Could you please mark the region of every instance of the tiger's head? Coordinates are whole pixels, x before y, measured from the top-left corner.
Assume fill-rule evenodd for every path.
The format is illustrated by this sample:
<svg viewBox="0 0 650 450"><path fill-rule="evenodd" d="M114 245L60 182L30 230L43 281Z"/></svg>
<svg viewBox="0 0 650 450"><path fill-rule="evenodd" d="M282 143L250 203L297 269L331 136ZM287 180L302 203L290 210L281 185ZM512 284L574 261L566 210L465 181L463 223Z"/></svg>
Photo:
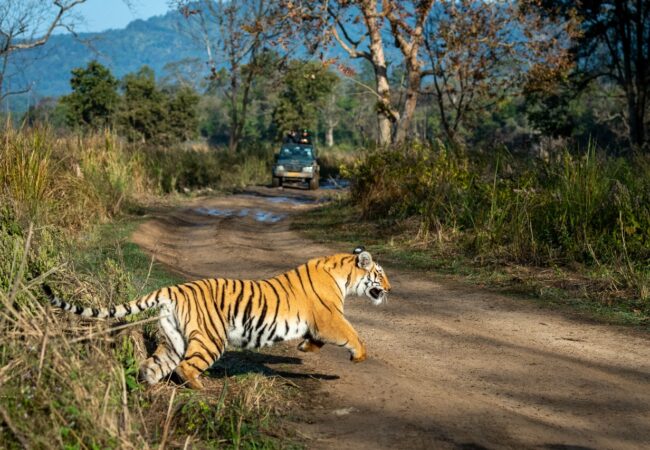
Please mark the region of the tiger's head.
<svg viewBox="0 0 650 450"><path fill-rule="evenodd" d="M375 262L369 252L360 246L356 248L353 252L356 256L356 264L357 272L360 271L360 275L353 287L356 295L361 296L367 296L375 306L386 302L391 286L387 276L381 266Z"/></svg>

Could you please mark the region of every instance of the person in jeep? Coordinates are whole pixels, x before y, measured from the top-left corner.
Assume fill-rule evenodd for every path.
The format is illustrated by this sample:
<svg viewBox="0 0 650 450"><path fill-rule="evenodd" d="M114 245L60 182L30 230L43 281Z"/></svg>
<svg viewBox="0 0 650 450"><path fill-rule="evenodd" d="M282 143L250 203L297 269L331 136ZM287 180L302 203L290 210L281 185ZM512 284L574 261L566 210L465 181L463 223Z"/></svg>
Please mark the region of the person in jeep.
<svg viewBox="0 0 650 450"><path fill-rule="evenodd" d="M285 136L283 142L286 143L299 143L299 138L298 133L294 130L290 130Z"/></svg>
<svg viewBox="0 0 650 450"><path fill-rule="evenodd" d="M299 143L304 144L311 144L311 137L307 129L304 129L302 132L301 137L300 135Z"/></svg>

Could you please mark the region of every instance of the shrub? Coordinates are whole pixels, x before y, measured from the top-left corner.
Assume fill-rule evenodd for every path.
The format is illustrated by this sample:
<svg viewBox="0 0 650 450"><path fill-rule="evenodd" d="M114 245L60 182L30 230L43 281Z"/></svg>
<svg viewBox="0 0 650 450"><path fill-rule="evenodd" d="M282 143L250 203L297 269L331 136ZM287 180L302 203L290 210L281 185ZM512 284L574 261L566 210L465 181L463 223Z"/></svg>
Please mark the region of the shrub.
<svg viewBox="0 0 650 450"><path fill-rule="evenodd" d="M379 150L370 153L353 168L352 198L360 206L364 216L389 223L414 218L419 222L419 238L427 238L432 231L439 241L454 237L453 242L463 251L474 257L543 265L562 264L574 261L591 266L607 265L620 275L624 283L633 285L642 299L650 295L647 269L650 265L650 159L637 157L633 161L599 154L593 146L579 154L565 153L558 161L522 161L507 155L497 155L494 162L469 157L465 154L451 151L442 146L414 145L406 148Z"/></svg>
<svg viewBox="0 0 650 450"><path fill-rule="evenodd" d="M156 149L146 152L145 156L150 178L155 179L160 190L167 193L171 192L209 188L217 189L232 188L239 188L254 184L265 184L271 181L271 151L265 147L245 149L236 152L225 149L217 149L206 147L190 148Z"/></svg>

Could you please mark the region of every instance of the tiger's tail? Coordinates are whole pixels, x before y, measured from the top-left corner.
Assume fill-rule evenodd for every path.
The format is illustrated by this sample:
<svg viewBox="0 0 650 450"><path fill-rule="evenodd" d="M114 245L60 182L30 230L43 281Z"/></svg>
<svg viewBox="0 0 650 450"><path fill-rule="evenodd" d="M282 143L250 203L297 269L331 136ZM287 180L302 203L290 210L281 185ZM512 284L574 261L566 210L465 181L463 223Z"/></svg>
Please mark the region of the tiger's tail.
<svg viewBox="0 0 650 450"><path fill-rule="evenodd" d="M138 299L128 303L113 306L106 308L83 307L69 303L57 297L54 293L49 285L43 284L42 288L52 305L80 316L84 317L101 319L106 318L119 318L138 313L153 308L157 307L171 300L167 294L166 288L161 289L148 294Z"/></svg>

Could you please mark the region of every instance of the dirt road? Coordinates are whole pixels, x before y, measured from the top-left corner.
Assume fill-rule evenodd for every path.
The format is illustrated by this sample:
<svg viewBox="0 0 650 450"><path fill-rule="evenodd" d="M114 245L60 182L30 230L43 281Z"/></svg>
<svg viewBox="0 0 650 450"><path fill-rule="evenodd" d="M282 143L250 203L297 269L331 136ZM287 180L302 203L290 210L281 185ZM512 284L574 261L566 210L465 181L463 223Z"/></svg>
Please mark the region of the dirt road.
<svg viewBox="0 0 650 450"><path fill-rule="evenodd" d="M297 429L308 438L308 448L347 449L410 449L414 448L451 449L516 448L562 449L650 449L650 337L634 330L590 323L539 308L531 301L514 299L463 285L448 278L385 266L393 287L388 306L374 307L367 300L352 298L346 304L346 315L367 344L369 357L365 363L352 364L344 350L326 346L320 354L304 354L294 350L296 342L271 349L285 356L267 360L269 367L291 374L321 379L307 406L296 415ZM352 249L330 248L309 241L289 228L292 215L313 205L319 194L292 189L276 190L260 188L248 194L196 200L182 208L161 212L139 228L132 239L160 260L189 278L213 276L243 278L259 278L275 275L314 257Z"/></svg>

